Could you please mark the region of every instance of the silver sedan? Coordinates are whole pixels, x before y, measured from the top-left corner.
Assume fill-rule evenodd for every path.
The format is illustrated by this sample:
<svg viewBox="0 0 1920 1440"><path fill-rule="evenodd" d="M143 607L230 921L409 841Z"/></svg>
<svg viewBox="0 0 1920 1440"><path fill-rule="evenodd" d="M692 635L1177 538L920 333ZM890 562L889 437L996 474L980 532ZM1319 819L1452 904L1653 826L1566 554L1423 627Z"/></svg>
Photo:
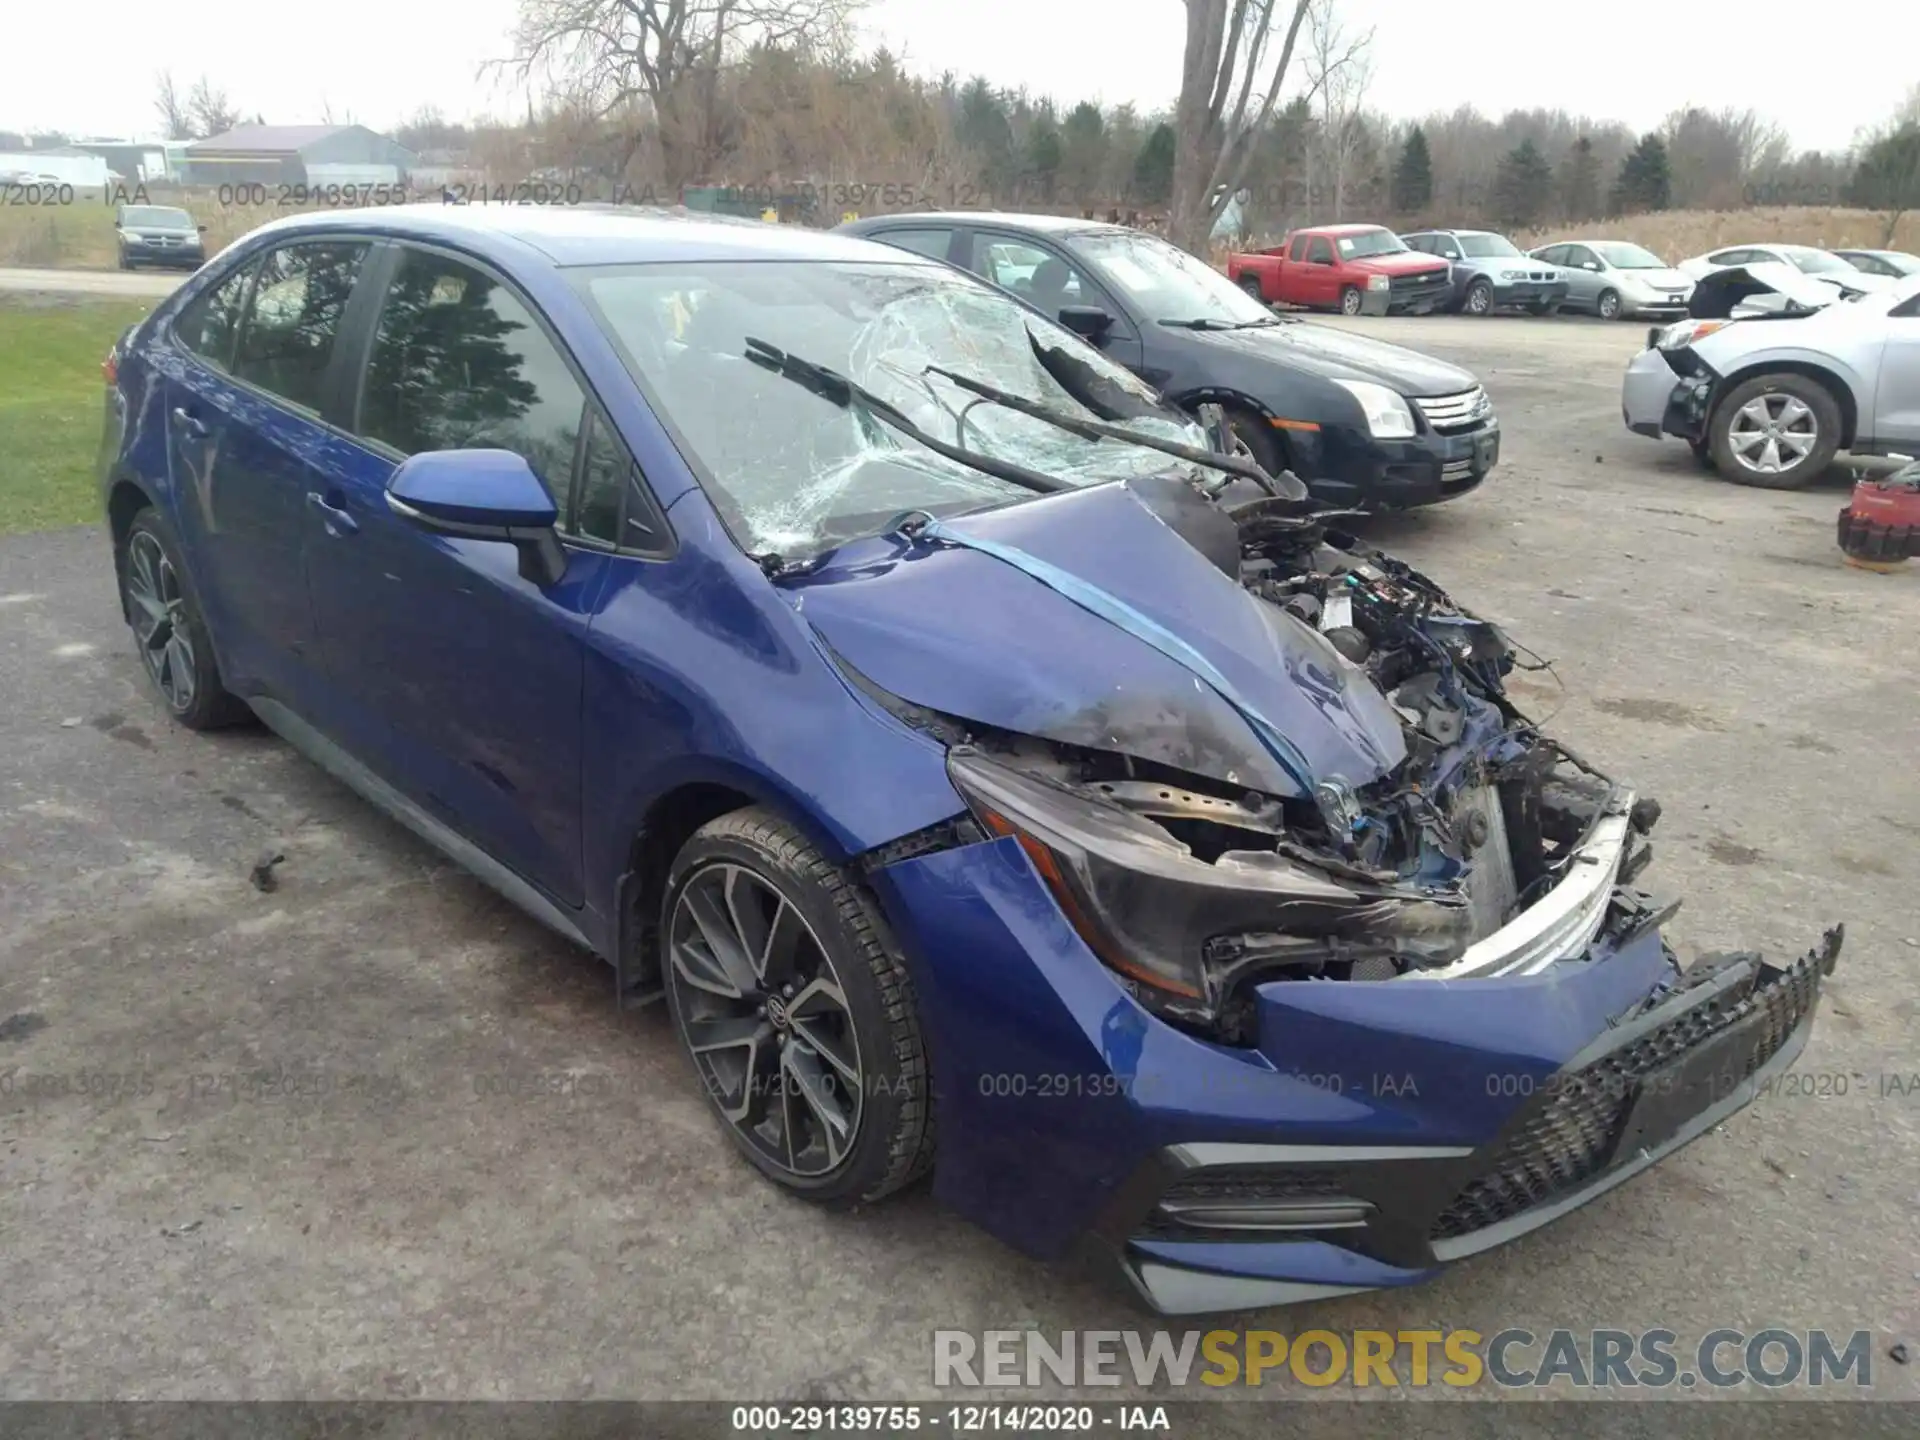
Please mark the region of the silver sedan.
<svg viewBox="0 0 1920 1440"><path fill-rule="evenodd" d="M1580 240L1547 245L1529 252L1533 257L1561 267L1570 287L1561 308L1592 313L1607 319L1684 316L1695 283L1648 250L1633 243L1614 240Z"/></svg>

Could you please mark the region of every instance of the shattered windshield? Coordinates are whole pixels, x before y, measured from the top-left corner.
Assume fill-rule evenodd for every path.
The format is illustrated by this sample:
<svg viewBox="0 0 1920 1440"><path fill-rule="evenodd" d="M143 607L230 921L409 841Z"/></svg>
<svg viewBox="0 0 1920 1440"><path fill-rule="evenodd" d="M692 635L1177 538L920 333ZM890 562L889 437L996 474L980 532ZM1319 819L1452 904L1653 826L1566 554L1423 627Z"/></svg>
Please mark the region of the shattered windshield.
<svg viewBox="0 0 1920 1440"><path fill-rule="evenodd" d="M745 550L793 558L877 531L907 510L946 515L1029 499L1033 491L933 452L860 406L840 406L746 359L748 336L836 372L875 393L933 438L1080 485L1168 472L1185 462L1119 440L1088 440L976 396L927 369L935 365L1086 420L1112 414L1117 396L1132 411L1158 410L1152 390L1057 325L954 270L921 264L711 261L589 269L582 287L633 376L649 397ZM1184 417L1162 411L1122 422L1153 436L1205 448L1202 430Z"/></svg>

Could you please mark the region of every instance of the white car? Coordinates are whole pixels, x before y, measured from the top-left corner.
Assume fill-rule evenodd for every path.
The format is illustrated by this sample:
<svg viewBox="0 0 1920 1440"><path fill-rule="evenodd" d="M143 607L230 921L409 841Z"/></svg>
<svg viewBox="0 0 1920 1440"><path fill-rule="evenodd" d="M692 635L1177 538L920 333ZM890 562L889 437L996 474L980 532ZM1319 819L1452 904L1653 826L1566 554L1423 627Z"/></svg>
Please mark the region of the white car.
<svg viewBox="0 0 1920 1440"><path fill-rule="evenodd" d="M1685 438L1703 461L1736 483L1775 489L1799 488L1819 478L1842 447L1857 456L1920 453L1920 276L1902 279L1875 293L1840 286L1777 261L1714 270L1696 285L1687 319L1650 331L1647 348L1631 361L1622 386L1622 414L1628 429L1651 438Z"/></svg>
<svg viewBox="0 0 1920 1440"><path fill-rule="evenodd" d="M1676 269L1696 281L1718 270L1769 263L1786 264L1806 275L1834 279L1852 287L1873 290L1887 289L1895 282L1891 277L1867 273L1831 251L1802 245L1768 243L1728 247L1680 262Z"/></svg>

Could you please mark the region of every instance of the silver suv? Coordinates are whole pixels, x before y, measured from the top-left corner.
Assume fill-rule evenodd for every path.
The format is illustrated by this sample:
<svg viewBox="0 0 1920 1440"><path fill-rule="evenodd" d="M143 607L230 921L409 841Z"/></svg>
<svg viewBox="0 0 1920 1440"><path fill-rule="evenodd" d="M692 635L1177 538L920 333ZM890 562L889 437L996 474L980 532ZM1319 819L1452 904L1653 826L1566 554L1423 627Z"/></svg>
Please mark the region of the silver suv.
<svg viewBox="0 0 1920 1440"><path fill-rule="evenodd" d="M1557 268L1533 259L1497 233L1477 230L1429 230L1401 236L1410 248L1445 258L1452 263L1453 287L1447 310L1482 316L1501 306L1524 307L1537 316L1555 313L1567 296L1568 280Z"/></svg>

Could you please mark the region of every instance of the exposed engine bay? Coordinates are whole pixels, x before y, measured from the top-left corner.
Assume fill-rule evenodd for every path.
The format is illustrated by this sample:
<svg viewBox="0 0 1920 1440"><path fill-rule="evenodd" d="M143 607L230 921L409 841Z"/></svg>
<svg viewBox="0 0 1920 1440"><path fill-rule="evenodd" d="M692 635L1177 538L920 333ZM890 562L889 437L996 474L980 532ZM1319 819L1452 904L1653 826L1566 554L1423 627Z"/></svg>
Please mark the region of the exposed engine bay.
<svg viewBox="0 0 1920 1440"><path fill-rule="evenodd" d="M1279 796L1246 790L1140 758L961 724L950 754L949 771L986 831L1018 839L1085 940L1157 1014L1216 1039L1246 1043L1253 1023L1253 987L1277 980L1368 980L1525 973L1584 956L1602 932L1620 940L1667 916L1629 886L1652 856L1646 841L1660 807L1632 795L1544 732L1506 696L1505 677L1528 664L1498 627L1467 612L1423 574L1367 546L1303 497L1264 495L1241 479L1213 485L1167 479L1127 487L1273 615L1269 622L1310 632L1328 664L1365 677L1390 702L1405 737L1405 760L1363 786L1318 774L1309 794Z"/></svg>

